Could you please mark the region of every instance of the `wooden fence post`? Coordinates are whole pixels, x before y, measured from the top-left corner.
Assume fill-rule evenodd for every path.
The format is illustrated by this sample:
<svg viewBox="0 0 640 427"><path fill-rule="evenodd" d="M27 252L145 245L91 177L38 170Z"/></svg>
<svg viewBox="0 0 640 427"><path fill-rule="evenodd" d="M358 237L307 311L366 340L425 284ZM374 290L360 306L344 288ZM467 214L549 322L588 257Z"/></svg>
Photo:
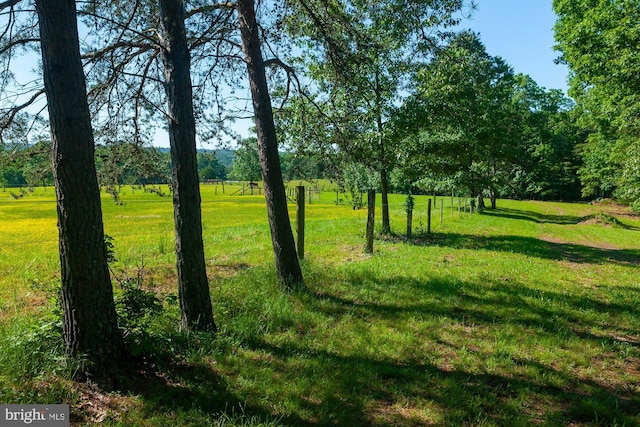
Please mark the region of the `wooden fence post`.
<svg viewBox="0 0 640 427"><path fill-rule="evenodd" d="M305 209L305 186L298 186L297 188L296 207L297 205L296 212L297 250L298 256L300 260L304 259L304 243Z"/></svg>
<svg viewBox="0 0 640 427"><path fill-rule="evenodd" d="M431 219L432 203L432 199L428 199L428 206L427 225L427 234L431 234Z"/></svg>
<svg viewBox="0 0 640 427"><path fill-rule="evenodd" d="M415 200L411 194L409 194L406 199L404 203L405 210L407 214L407 229L406 236L409 240L412 236L412 229L413 211L415 204Z"/></svg>
<svg viewBox="0 0 640 427"><path fill-rule="evenodd" d="M376 196L375 194L375 190L368 190L368 210L366 232L366 241L365 252L369 254L373 254L373 243L375 220L375 200Z"/></svg>
<svg viewBox="0 0 640 427"><path fill-rule="evenodd" d="M444 225L443 224L443 200L441 197L440 202L440 226Z"/></svg>
<svg viewBox="0 0 640 427"><path fill-rule="evenodd" d="M454 191L452 188L451 201L451 215L452 221L454 218Z"/></svg>

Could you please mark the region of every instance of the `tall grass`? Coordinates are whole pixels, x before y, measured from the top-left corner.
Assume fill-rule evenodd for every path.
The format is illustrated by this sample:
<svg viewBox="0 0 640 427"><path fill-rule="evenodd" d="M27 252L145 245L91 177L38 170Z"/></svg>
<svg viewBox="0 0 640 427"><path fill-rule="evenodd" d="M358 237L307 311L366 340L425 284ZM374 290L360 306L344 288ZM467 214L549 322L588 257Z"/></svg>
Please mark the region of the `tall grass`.
<svg viewBox="0 0 640 427"><path fill-rule="evenodd" d="M262 195L231 196L210 185L202 187L204 234L214 313L221 330L216 336L178 332L171 199L147 193L122 191L122 207L104 199L105 231L113 237L118 261L111 267L119 278L142 272L144 289L155 292L163 303L163 311L150 313L144 323L142 364L137 375L113 391L97 391L68 380L79 361L65 361L56 327L55 287L58 280L53 192L31 194L17 201L0 195L0 229L5 243L0 250L0 317L0 364L16 368L0 370L0 401L70 402L77 421L110 425L452 425L577 425L637 426L640 422L640 337L639 220L618 207L499 200L499 210L470 215L457 212L457 199L442 198L445 211L441 225L439 211L432 213L432 234L426 236L426 196L417 197L413 238L408 240L401 235L405 227L403 196L391 196L392 227L398 234L376 240L374 256L363 254L366 212L335 204L335 193L327 192L307 205L306 254L303 269L308 291L287 294L277 285Z"/></svg>

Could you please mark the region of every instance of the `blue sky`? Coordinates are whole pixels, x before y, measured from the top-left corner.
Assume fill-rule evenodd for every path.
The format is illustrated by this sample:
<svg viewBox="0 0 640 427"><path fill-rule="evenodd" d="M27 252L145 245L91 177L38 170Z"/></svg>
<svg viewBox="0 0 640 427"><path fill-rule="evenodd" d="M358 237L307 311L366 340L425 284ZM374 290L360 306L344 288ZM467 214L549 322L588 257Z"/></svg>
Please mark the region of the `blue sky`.
<svg viewBox="0 0 640 427"><path fill-rule="evenodd" d="M551 0L477 0L478 8L470 19L463 20L462 27L471 29L481 34L481 38L486 47L488 53L493 56L500 56L512 66L516 73L522 73L530 75L539 85L551 89L560 89L567 93L567 77L568 71L566 66L554 64L554 59L558 57L560 53L553 50L554 41L553 28L556 19Z"/></svg>

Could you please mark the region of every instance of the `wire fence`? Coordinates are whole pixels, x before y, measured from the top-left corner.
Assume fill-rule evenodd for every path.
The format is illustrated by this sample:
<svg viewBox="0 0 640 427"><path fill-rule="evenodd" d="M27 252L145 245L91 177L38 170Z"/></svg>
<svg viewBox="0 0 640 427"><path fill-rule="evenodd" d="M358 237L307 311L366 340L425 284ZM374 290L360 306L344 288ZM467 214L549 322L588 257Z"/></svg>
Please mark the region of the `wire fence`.
<svg viewBox="0 0 640 427"><path fill-rule="evenodd" d="M429 222L432 228L443 226L446 222L457 219L474 212L476 208L474 199L454 196L436 195L420 195L415 197L415 203L412 214L414 227L419 230L425 230ZM351 201L346 193L340 193L340 189L336 184L330 185L313 186L305 189L305 201L309 204L317 203L350 205ZM143 233L123 233L120 229L116 234L118 239L137 239L142 240L160 234L168 238L173 238L172 215L166 217L167 225L166 230L154 231L148 229ZM41 239L25 239L18 242L10 242L6 233L2 243L2 247L15 249L21 247L37 245L57 245L58 241L57 230L53 228L51 238ZM393 201L388 205L391 213L397 223L399 219L405 217L406 213L405 203L401 202L403 195L392 195ZM296 186L288 185L286 189L288 199L291 203L295 203L296 193ZM237 182L227 182L227 188L234 188L242 184ZM381 207L380 193L377 197L376 210L380 211ZM52 216L51 222L55 227L55 218ZM24 201L29 200L26 190ZM245 187L246 195L250 191L248 187ZM431 201L431 208L429 211L429 201ZM40 191L47 191L46 187ZM55 206L51 209L55 213ZM259 187L254 189L257 193ZM51 203L56 203L52 198ZM0 217L0 223L4 219ZM337 192L338 196L334 197Z"/></svg>

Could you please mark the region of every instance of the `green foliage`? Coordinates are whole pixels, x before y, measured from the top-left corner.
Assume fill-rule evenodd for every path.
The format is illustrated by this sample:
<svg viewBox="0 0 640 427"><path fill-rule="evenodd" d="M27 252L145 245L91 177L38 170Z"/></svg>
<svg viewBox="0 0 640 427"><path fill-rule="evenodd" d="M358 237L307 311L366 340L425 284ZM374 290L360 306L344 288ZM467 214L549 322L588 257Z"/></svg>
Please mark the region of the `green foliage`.
<svg viewBox="0 0 640 427"><path fill-rule="evenodd" d="M583 150L584 166L579 172L584 186L583 193L587 196L604 197L614 194L624 201L638 206L640 171L637 167L639 151L634 147L640 127L640 79L636 70L640 67L640 57L636 48L640 43L640 10L635 0L605 0L597 2L584 0L556 0L552 3L559 18L555 26L556 48L562 52L562 59L571 69L570 93L576 100L580 113L580 125L591 134Z"/></svg>
<svg viewBox="0 0 640 427"><path fill-rule="evenodd" d="M5 323L0 326L0 366L11 367L0 374L0 401L16 403L45 403L70 401L74 396L69 382L77 373L86 370L87 360L81 356L70 359L66 354L62 334L62 313L58 297L59 287L36 281L31 284L35 292L43 292L50 297L39 309L37 316L15 316L10 323ZM20 383L20 388L14 385Z"/></svg>
<svg viewBox="0 0 640 427"><path fill-rule="evenodd" d="M51 166L50 142L46 141L39 141L31 146L22 144L0 147L0 185L17 186L27 185L31 187L43 185L51 185L53 181Z"/></svg>
<svg viewBox="0 0 640 427"><path fill-rule="evenodd" d="M345 192L348 192L350 196L350 203L353 209L361 209L364 205L363 195L370 189L375 189L379 187L379 175L364 165L357 163L352 163L344 165L341 178L340 183Z"/></svg>
<svg viewBox="0 0 640 427"><path fill-rule="evenodd" d="M489 56L476 33L463 32L455 37L447 47L428 64L421 68L417 76L418 91L399 110L394 119L393 127L396 137L405 140L397 152L400 162L397 182L406 182L429 189L449 192L453 188L464 188L467 194L478 195L486 192L494 202L496 197L559 199L575 200L579 198L579 184L575 176L580 163L576 153L576 146L582 141L571 113L572 104L560 91L541 88L527 75L514 75L512 70L501 58Z"/></svg>
<svg viewBox="0 0 640 427"><path fill-rule="evenodd" d="M229 174L230 178L241 181L261 181L262 178L261 171L260 161L258 152L257 141L255 138L249 138L240 142L240 146L235 152L235 156L231 166L231 170Z"/></svg>
<svg viewBox="0 0 640 427"><path fill-rule="evenodd" d="M406 198L403 204L404 207L407 212L413 211L413 210L415 206L415 200L414 198L410 193Z"/></svg>
<svg viewBox="0 0 640 427"><path fill-rule="evenodd" d="M398 103L405 98L418 66L426 61L446 38L452 34L447 30L459 22L458 13L468 5L472 10L474 3L455 0L417 1L391 0L372 2L355 1L342 3L336 2L329 7L318 4L291 3L289 14L283 13L283 28L302 47L294 61L301 65L310 81L304 91L279 118L287 142L304 153L310 144L315 152L328 153L330 159L338 150L338 171L346 163L358 162L377 172L381 181L380 190L387 198L389 177L398 160L396 156L401 140L395 137L389 125ZM384 231L389 229L389 213L385 204L382 214ZM285 100L289 97L289 83L286 90L279 91Z"/></svg>
<svg viewBox="0 0 640 427"><path fill-rule="evenodd" d="M21 186L26 184L27 182L22 172L19 168L10 166L8 167L4 167L0 172L0 182L4 186Z"/></svg>
<svg viewBox="0 0 640 427"><path fill-rule="evenodd" d="M574 104L558 90L547 90L537 85L529 76L517 75L514 88L513 101L517 110L520 142L520 154L516 160L517 167L512 171L501 193L504 197L537 198L548 200L577 200L581 198L579 181L577 177L577 170L582 164L577 148L584 142L584 134L576 124Z"/></svg>
<svg viewBox="0 0 640 427"><path fill-rule="evenodd" d="M128 142L119 142L96 146L96 166L100 185L106 187L117 200L118 187L125 184L134 185L140 185L164 183L170 181L170 160L168 154L164 153L153 147L142 147L136 144Z"/></svg>
<svg viewBox="0 0 640 427"><path fill-rule="evenodd" d="M496 191L498 186L506 180L511 164L518 154L513 125L515 114L511 101L514 82L513 70L500 58L488 55L478 36L468 32L463 32L455 37L447 47L417 73L418 89L416 96L407 103L395 127L400 136L408 129L412 129L416 136L408 138L407 147L402 154L406 169L416 169L416 163L421 166L418 170L432 170L441 175L452 175L461 172L457 179L474 196L484 189Z"/></svg>
<svg viewBox="0 0 640 427"><path fill-rule="evenodd" d="M104 237L104 242L106 257L107 263L111 263L116 261L115 248L114 244L113 243L113 237L110 236L105 234Z"/></svg>
<svg viewBox="0 0 640 427"><path fill-rule="evenodd" d="M152 291L144 289L143 270L140 269L136 278L129 277L119 280L120 293L115 298L116 309L118 314L119 324L123 331L123 337L131 355L136 356L142 356L154 359L165 353L160 348L162 340L158 340L151 325L155 318L164 312L161 302Z"/></svg>
<svg viewBox="0 0 640 427"><path fill-rule="evenodd" d="M118 317L118 323L123 332L123 337L130 353L133 357L140 356L151 358L158 358L161 354L157 335L152 327L152 323L156 321L163 313L163 305L154 292L145 288L144 267L140 267L135 277L127 275L121 278L116 277L119 287L119 291L115 297L115 305ZM108 263L116 262L114 239L110 235L105 235L105 245Z"/></svg>
<svg viewBox="0 0 640 427"><path fill-rule="evenodd" d="M225 180L227 177L227 169L218 158L215 152L200 152L198 155L198 171L200 179L204 181L211 179L216 179Z"/></svg>

